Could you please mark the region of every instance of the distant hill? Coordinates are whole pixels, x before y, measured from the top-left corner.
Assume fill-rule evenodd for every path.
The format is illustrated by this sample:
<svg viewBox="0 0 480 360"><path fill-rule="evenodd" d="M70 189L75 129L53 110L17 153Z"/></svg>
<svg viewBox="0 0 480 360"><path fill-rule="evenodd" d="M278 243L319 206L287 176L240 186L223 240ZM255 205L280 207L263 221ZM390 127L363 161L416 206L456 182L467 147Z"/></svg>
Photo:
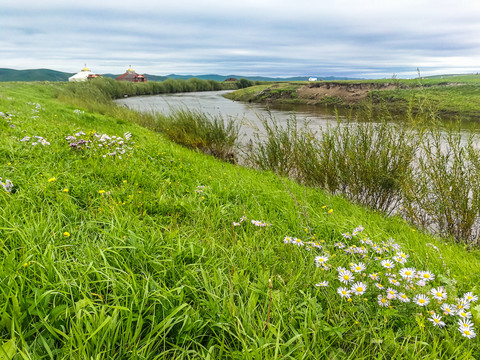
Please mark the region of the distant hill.
<svg viewBox="0 0 480 360"><path fill-rule="evenodd" d="M75 74L46 69L16 70L12 69L0 68L0 81L4 82L9 81L23 81L27 82L32 81L67 81L70 76ZM206 80L224 81L225 79L232 78L240 79L241 78L246 78L253 81L307 81L310 76L284 78L276 77L249 76L237 75L220 75L216 74L196 75L183 75L171 74L164 76L146 74L147 80L154 81L163 81L169 78L172 79L180 79L187 80L191 78L196 78ZM318 79L327 80L361 80L356 78L338 77L328 76L330 77L325 77L317 76ZM103 74L102 76L110 78L115 78L121 74Z"/></svg>
<svg viewBox="0 0 480 360"><path fill-rule="evenodd" d="M12 69L0 68L0 81L4 82L7 81L23 81L27 82L34 81L68 81L68 78L75 73L68 73L47 69L16 70Z"/></svg>

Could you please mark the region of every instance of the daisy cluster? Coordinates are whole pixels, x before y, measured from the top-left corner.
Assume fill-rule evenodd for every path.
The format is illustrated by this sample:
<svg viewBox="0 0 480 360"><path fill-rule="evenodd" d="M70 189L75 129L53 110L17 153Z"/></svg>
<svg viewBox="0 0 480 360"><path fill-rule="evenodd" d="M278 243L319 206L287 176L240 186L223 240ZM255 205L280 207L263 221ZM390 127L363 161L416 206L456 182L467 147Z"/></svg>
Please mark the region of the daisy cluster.
<svg viewBox="0 0 480 360"><path fill-rule="evenodd" d="M129 145L135 143L130 141L132 136L130 132L126 132L123 137L115 136L110 136L106 134L99 134L93 130L87 134L83 130L72 135L67 136L66 139L71 149L78 151L85 152L96 153L102 155L103 158L109 157L121 159L124 154L133 149Z"/></svg>
<svg viewBox="0 0 480 360"><path fill-rule="evenodd" d="M257 220L251 220L250 223L258 227L267 227L272 225L272 224ZM239 220L238 222L233 222L233 225L234 227L239 226L244 222L247 220L246 216L242 216Z"/></svg>
<svg viewBox="0 0 480 360"><path fill-rule="evenodd" d="M414 313L424 310L433 327L442 328L448 325L455 325L463 336L471 340L477 336L472 320L472 314L469 310L472 304L478 301L478 296L469 291L460 297L449 296L445 287L435 284L436 275L432 271L418 269L408 263L410 255L402 251L401 246L392 239L380 242L374 242L363 233L363 227L358 227L351 233L342 233L343 241L330 245L321 246L318 242L305 242L297 238L287 237L283 240L285 244L291 244L310 249L323 250L323 254L314 257L314 263L321 269L324 279L314 286L328 288L332 282L337 294L343 299L349 302L353 301L358 297L373 297L379 307L392 307L404 305L405 310ZM333 266L331 259L335 260L344 266ZM333 254L325 248L332 248Z"/></svg>
<svg viewBox="0 0 480 360"><path fill-rule="evenodd" d="M44 138L40 136L36 136L30 137L31 136L26 136L23 138L19 140L22 142L30 143L31 140L31 146L35 146L39 144L40 144L44 146L50 145L50 142L49 142Z"/></svg>
<svg viewBox="0 0 480 360"><path fill-rule="evenodd" d="M204 193L207 188L208 187L204 185L200 185L196 187L195 192L196 193L200 194Z"/></svg>
<svg viewBox="0 0 480 360"><path fill-rule="evenodd" d="M5 191L10 193L12 191L13 187L13 182L12 184L11 180L7 179L3 183L1 176L0 178L0 182L2 186Z"/></svg>
<svg viewBox="0 0 480 360"><path fill-rule="evenodd" d="M28 102L25 104L33 106L32 111L33 113L37 113L41 110L45 110L44 109L41 104L37 103Z"/></svg>

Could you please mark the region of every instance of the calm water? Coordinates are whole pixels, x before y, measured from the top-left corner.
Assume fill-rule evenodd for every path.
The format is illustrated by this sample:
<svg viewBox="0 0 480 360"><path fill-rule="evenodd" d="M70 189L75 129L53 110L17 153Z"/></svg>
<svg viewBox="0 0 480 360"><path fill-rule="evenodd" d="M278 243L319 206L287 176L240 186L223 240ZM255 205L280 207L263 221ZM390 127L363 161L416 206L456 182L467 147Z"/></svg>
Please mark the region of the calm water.
<svg viewBox="0 0 480 360"><path fill-rule="evenodd" d="M251 138L253 132L257 130L261 124L260 119L271 116L281 125L285 124L294 113L300 125L308 121L310 128L318 131L330 122L336 122L336 117L328 113L321 108L312 106L285 106L274 108L267 108L264 104L246 103L234 101L224 98L222 95L230 91L214 91L212 92L195 92L132 97L116 100L117 103L142 112L155 112L167 115L176 109L181 108L188 108L192 110L197 110L214 115L221 115L225 118L232 117L237 119L242 122L241 135Z"/></svg>

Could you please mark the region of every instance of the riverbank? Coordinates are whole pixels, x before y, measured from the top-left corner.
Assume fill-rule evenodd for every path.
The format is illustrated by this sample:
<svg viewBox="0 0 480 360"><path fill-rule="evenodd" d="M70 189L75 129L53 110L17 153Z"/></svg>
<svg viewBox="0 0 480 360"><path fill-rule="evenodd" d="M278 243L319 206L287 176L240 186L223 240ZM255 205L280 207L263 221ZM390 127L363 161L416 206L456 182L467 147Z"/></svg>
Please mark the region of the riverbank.
<svg viewBox="0 0 480 360"><path fill-rule="evenodd" d="M460 118L464 120L480 120L480 75L467 75L444 78L446 79L382 80L306 82L273 83L255 86L235 91L226 95L227 98L238 101L277 104L306 104L340 109L361 108L365 106L381 107L386 108L393 114L401 114L411 110L416 111L428 109L441 117L450 118Z"/></svg>
<svg viewBox="0 0 480 360"><path fill-rule="evenodd" d="M59 96L65 89L55 84L0 84L0 176L6 186L0 188L0 270L2 275L0 345L8 357L74 359L113 357L121 359L195 358L268 359L332 358L353 359L455 358L466 359L480 356L480 344L458 330L459 315L444 315L442 304L461 305L466 293L478 296L480 252L418 231L397 217L388 217L313 188L308 188L269 172L235 166L172 143L160 134L139 125L148 120L136 113L86 99ZM472 330L480 327L478 303L466 296ZM391 287L407 296L389 299L381 287ZM409 283L403 268L415 269L415 284ZM435 326L431 311L442 318L445 328ZM417 286L421 274L428 274L432 280ZM448 300L436 300L434 287ZM339 277L339 268L344 268L350 278ZM397 288L392 279L402 284Z"/></svg>

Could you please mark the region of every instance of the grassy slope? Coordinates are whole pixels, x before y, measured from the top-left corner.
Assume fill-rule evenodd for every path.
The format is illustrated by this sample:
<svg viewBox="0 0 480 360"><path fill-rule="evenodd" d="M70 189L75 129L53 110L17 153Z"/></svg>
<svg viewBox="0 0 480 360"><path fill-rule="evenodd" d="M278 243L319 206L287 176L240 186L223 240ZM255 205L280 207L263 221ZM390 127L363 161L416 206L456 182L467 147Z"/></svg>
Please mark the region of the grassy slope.
<svg viewBox="0 0 480 360"><path fill-rule="evenodd" d="M308 189L270 174L234 166L182 148L165 140L159 135L120 119L92 113L74 114L74 107L58 103L52 96L55 84L3 84L0 90L0 111L11 113L15 129L0 118L0 177L11 179L15 186L13 194L0 192L0 315L0 337L6 350L13 341L26 358L172 358L317 359L328 356L335 358L467 358L480 355L477 340L465 341L456 330L435 331L419 316L402 316L399 309L377 310L375 297L349 304L340 301L334 290L317 288L311 285L324 277L312 260L319 253L283 244L282 239L288 235L307 239L315 235L333 252L332 244L342 239L341 234L361 224L375 242L394 237L416 260L409 265L422 269L426 267L438 274L446 271L437 253L425 243L435 243L457 282L458 293L470 290L480 279L480 254L417 232L397 218L388 219L315 189ZM64 138L78 130L120 135L129 130L135 142L132 156L115 160L83 155L70 150ZM249 219L262 220L274 225L262 229L246 223L234 228L231 223L244 215ZM25 136L44 136L51 146L33 146L17 140ZM29 102L41 103L43 109L34 114ZM196 192L198 186L207 186L200 194Z"/></svg>
<svg viewBox="0 0 480 360"><path fill-rule="evenodd" d="M394 90L377 90L370 93L375 96L377 103L386 103L391 110L406 111L411 103L416 108L427 105L434 111L442 115L457 116L466 119L478 119L480 111L480 75L461 75L447 77L442 79L432 78L404 80L396 79L345 81L336 81L332 83L347 83L351 84L362 83L383 83L398 84L405 88L401 88ZM290 103L307 103L309 99L302 99L297 96L286 96L275 98L278 93L294 94L296 90L309 82L280 82L272 84L265 84L238 90L225 96L231 99L242 101L268 101ZM344 102L340 99L324 99L322 104L327 105L331 104L340 107L350 107L355 104ZM265 96L257 96L261 91L270 88L276 91ZM456 85L443 86L448 83Z"/></svg>

